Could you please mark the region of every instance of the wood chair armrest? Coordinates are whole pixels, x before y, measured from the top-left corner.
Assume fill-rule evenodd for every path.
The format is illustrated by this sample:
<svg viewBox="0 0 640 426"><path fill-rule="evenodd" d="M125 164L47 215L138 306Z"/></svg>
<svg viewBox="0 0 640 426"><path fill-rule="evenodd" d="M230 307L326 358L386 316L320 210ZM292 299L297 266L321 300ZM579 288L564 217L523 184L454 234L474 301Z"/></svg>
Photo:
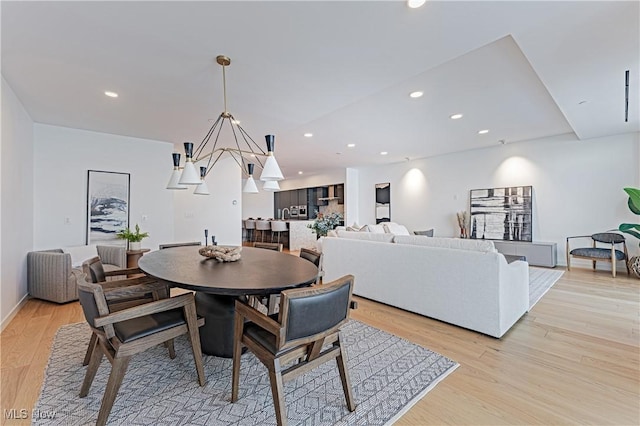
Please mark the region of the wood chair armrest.
<svg viewBox="0 0 640 426"><path fill-rule="evenodd" d="M140 305L112 313L95 319L94 323L95 327L99 327L109 325L127 320L141 317L156 313L167 311L173 309L183 307L193 303L195 310L195 299L192 293L182 294L182 295Z"/></svg>
<svg viewBox="0 0 640 426"><path fill-rule="evenodd" d="M134 278L111 281L104 282L98 283L103 289L106 292L112 289L122 288L126 287L142 285L148 285L154 283L159 283L159 287L164 285L154 278L145 276L143 277L138 277Z"/></svg>
<svg viewBox="0 0 640 426"><path fill-rule="evenodd" d="M236 299L235 309L236 307L236 314L248 319L258 326L279 337L282 329L282 325L268 316L253 308L244 302Z"/></svg>
<svg viewBox="0 0 640 426"><path fill-rule="evenodd" d="M133 268L128 268L115 270L107 271L104 272L106 277L124 275L141 274L145 273L139 268L137 267Z"/></svg>
<svg viewBox="0 0 640 426"><path fill-rule="evenodd" d="M574 236L566 237L567 243L570 239L587 238L591 239L591 235L585 235L583 236Z"/></svg>

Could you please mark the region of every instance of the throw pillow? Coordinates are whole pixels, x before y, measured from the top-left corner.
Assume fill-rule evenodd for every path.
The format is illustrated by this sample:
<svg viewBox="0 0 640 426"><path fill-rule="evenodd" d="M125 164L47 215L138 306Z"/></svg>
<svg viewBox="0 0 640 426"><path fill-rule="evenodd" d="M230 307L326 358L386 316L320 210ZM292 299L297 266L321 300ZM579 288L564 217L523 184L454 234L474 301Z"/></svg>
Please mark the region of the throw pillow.
<svg viewBox="0 0 640 426"><path fill-rule="evenodd" d="M374 233L385 233L385 230L383 225L381 224L374 224L376 225L369 224L371 225L367 225L369 232Z"/></svg>
<svg viewBox="0 0 640 426"><path fill-rule="evenodd" d="M416 235L420 235L424 236L433 237L434 235L434 230L433 228L428 230L422 231L414 231L415 236Z"/></svg>
<svg viewBox="0 0 640 426"><path fill-rule="evenodd" d="M70 253L72 266L74 268L78 268L82 267L82 263L86 260L90 259L94 257L98 256L97 248L96 245L85 245L81 246L73 246L62 248L63 253Z"/></svg>
<svg viewBox="0 0 640 426"><path fill-rule="evenodd" d="M387 223L383 224L383 227L386 233L389 233L397 235L410 235L409 231L407 229L404 225L400 225L395 223Z"/></svg>

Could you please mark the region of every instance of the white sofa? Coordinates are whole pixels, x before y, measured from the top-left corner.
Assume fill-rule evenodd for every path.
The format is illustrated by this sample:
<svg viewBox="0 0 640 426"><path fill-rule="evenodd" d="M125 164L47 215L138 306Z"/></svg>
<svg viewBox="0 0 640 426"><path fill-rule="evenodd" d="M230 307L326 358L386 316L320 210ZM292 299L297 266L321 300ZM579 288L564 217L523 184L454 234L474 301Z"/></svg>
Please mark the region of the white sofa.
<svg viewBox="0 0 640 426"><path fill-rule="evenodd" d="M508 264L504 256L496 251L491 241L444 238L434 238L423 236L395 236L391 234L378 234L342 231L337 231L338 237L326 237L322 242L324 281L330 281L348 273L356 276L354 294L449 323L499 338L507 332L529 308L529 271L527 261L516 261Z"/></svg>

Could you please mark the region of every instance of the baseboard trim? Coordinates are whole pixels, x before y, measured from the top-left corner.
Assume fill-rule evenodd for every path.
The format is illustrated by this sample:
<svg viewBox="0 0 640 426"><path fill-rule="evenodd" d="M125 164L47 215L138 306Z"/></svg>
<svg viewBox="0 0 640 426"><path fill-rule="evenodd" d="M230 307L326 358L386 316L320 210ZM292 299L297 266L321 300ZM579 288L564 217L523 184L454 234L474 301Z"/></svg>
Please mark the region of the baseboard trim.
<svg viewBox="0 0 640 426"><path fill-rule="evenodd" d="M28 293L27 293L12 310L8 316L4 319L2 321L0 324L0 332L4 331L5 327L8 326L8 325L26 303L29 298L30 297Z"/></svg>

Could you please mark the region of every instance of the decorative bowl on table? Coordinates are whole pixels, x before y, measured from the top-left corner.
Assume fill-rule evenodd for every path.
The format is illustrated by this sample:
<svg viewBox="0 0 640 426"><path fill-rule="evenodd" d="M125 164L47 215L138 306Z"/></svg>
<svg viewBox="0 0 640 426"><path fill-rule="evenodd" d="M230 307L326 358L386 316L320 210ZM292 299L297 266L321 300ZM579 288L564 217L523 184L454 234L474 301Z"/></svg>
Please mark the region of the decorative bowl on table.
<svg viewBox="0 0 640 426"><path fill-rule="evenodd" d="M213 258L221 262L231 262L239 260L241 258L241 254L242 246L225 246L209 245L199 249L199 254L205 257Z"/></svg>

